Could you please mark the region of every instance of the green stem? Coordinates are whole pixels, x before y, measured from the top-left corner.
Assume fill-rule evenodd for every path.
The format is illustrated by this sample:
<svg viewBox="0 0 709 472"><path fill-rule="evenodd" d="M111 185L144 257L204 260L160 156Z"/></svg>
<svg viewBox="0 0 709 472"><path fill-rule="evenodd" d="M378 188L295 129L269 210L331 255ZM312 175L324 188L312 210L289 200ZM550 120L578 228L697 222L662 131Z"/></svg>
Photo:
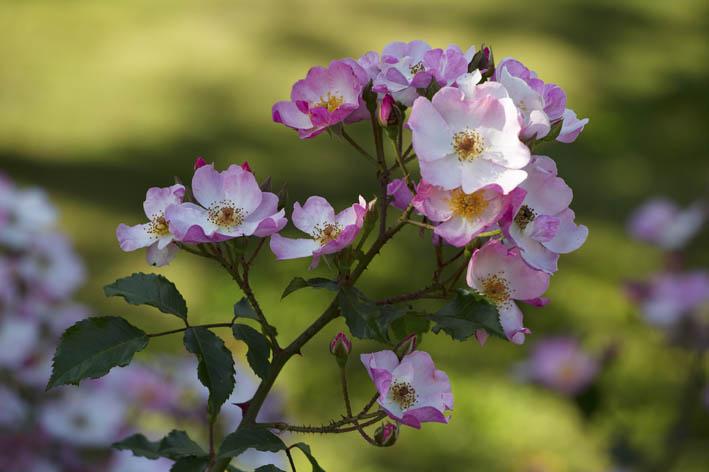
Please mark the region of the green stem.
<svg viewBox="0 0 709 472"><path fill-rule="evenodd" d="M377 166L377 160L372 156L365 150L350 136L347 133L343 126L342 131L342 136L347 142L370 162Z"/></svg>
<svg viewBox="0 0 709 472"><path fill-rule="evenodd" d="M341 378L341 382L343 397L347 413L349 417L352 417L352 410L349 395L347 382L346 369L344 365L340 369ZM369 443L375 446L379 446L364 430L355 417L352 422L354 426L361 436Z"/></svg>
<svg viewBox="0 0 709 472"><path fill-rule="evenodd" d="M211 324L195 325L187 327L179 328L162 332L147 334L148 337L158 337L166 335L174 334L182 332L189 328L210 328L227 327L231 327L233 323L213 323Z"/></svg>

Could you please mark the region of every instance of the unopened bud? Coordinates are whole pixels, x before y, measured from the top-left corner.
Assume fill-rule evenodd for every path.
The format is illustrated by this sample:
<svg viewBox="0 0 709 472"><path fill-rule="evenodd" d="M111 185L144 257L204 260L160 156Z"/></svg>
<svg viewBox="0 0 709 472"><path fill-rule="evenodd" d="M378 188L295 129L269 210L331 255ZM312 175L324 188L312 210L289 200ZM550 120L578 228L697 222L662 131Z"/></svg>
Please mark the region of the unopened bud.
<svg viewBox="0 0 709 472"><path fill-rule="evenodd" d="M492 50L490 47L483 44L473 57L468 67L468 72L472 72L477 69L482 73L483 77L487 78L491 77L494 72L494 59Z"/></svg>
<svg viewBox="0 0 709 472"><path fill-rule="evenodd" d="M395 102L393 98L390 94L386 94L382 100L379 106L378 111L378 119L381 125L385 127L396 123L397 119L397 114L398 110L396 106Z"/></svg>
<svg viewBox="0 0 709 472"><path fill-rule="evenodd" d="M378 427L374 435L374 439L377 444L382 447L389 447L395 444L399 434L399 428L397 424L387 422Z"/></svg>
<svg viewBox="0 0 709 472"><path fill-rule="evenodd" d="M331 341L329 346L331 354L335 357L340 365L344 366L348 358L351 351L352 346L351 342L343 332L339 332Z"/></svg>
<svg viewBox="0 0 709 472"><path fill-rule="evenodd" d="M196 170L203 166L207 165L207 163L205 159L202 157L200 156L195 160L194 165L194 170Z"/></svg>
<svg viewBox="0 0 709 472"><path fill-rule="evenodd" d="M407 355L416 350L417 344L417 334L413 333L404 338L395 348L394 351L397 355L400 360Z"/></svg>

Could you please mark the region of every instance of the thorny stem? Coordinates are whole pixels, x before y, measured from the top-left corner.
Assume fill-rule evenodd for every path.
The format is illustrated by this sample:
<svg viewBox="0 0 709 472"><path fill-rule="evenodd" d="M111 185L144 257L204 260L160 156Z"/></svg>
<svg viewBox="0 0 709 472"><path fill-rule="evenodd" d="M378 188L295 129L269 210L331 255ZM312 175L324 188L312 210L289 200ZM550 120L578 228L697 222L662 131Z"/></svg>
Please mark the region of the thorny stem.
<svg viewBox="0 0 709 472"><path fill-rule="evenodd" d="M352 426L344 426L344 424L351 424L353 421L349 421L339 426L334 426L334 424L319 426L297 425L292 425L285 423L258 423L257 426L275 429L282 431L305 433L328 434L336 434L356 431L358 427ZM387 416L383 411L378 411L365 419L367 420L359 424L359 427L362 428L373 425Z"/></svg>

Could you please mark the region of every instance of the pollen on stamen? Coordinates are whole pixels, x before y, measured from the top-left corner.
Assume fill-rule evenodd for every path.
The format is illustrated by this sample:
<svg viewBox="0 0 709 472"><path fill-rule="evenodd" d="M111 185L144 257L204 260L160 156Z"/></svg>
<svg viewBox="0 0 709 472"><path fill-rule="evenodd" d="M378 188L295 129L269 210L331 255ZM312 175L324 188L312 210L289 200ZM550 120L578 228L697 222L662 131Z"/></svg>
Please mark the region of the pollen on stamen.
<svg viewBox="0 0 709 472"><path fill-rule="evenodd" d="M244 218L242 210L236 207L234 203L230 201L224 201L212 206L208 211L208 219L214 224L223 228L232 228L238 226L243 222Z"/></svg>
<svg viewBox="0 0 709 472"><path fill-rule="evenodd" d="M315 104L315 107L322 107L327 108L328 112L332 112L339 108L343 104L344 100L341 95L332 94L331 92L328 92L326 97L321 96L320 101Z"/></svg>
<svg viewBox="0 0 709 472"><path fill-rule="evenodd" d="M529 223L533 222L537 215L529 206L523 205L519 210L517 214L514 219L515 223L523 230L526 228Z"/></svg>
<svg viewBox="0 0 709 472"><path fill-rule="evenodd" d="M489 300L497 305L504 305L510 298L510 292L509 285L506 279L496 274L489 276L482 281L483 295Z"/></svg>
<svg viewBox="0 0 709 472"><path fill-rule="evenodd" d="M402 410L407 410L415 404L417 399L417 395L415 389L408 382L396 381L390 385L390 391L391 399L396 403L397 403Z"/></svg>
<svg viewBox="0 0 709 472"><path fill-rule="evenodd" d="M489 203L484 194L484 190L477 191L471 194L467 194L462 191L463 190L459 188L452 191L449 206L455 215L469 220L479 218L485 211L489 205Z"/></svg>
<svg viewBox="0 0 709 472"><path fill-rule="evenodd" d="M341 226L335 223L329 223L322 226L316 226L314 230L314 238L321 246L326 244L334 240L338 237L342 230Z"/></svg>
<svg viewBox="0 0 709 472"><path fill-rule="evenodd" d="M452 145L460 161L472 161L485 151L485 141L482 135L477 130L465 130L454 133Z"/></svg>
<svg viewBox="0 0 709 472"><path fill-rule="evenodd" d="M169 234L169 226L168 222L162 214L161 214L152 218L149 224L148 232L155 237L158 238L165 236Z"/></svg>
<svg viewBox="0 0 709 472"><path fill-rule="evenodd" d="M410 73L414 75L424 70L424 66L422 62L418 62L418 63L411 65L409 68Z"/></svg>

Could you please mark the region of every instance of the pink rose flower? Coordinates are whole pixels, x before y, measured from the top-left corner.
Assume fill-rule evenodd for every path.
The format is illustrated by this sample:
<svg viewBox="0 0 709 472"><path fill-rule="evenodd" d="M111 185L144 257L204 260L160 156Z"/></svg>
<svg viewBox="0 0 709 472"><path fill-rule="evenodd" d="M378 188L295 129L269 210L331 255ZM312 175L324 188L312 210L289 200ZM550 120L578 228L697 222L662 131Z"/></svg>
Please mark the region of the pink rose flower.
<svg viewBox="0 0 709 472"><path fill-rule="evenodd" d="M317 267L320 256L339 252L352 243L362 227L367 208L366 202L361 201L344 210L336 215L333 208L327 200L318 196L311 196L302 207L298 202L295 203L292 218L294 225L303 232L309 234L310 238L291 239L275 234L271 237L270 244L271 249L279 260L291 259L312 256L311 269Z"/></svg>
<svg viewBox="0 0 709 472"><path fill-rule="evenodd" d="M361 359L379 394L378 403L391 418L419 430L422 422L433 422L448 423L448 418L445 413L453 408L453 398L448 377L443 371L437 370L429 354L422 351L415 351L405 356L400 360L393 351L381 351L373 353L361 354Z"/></svg>

